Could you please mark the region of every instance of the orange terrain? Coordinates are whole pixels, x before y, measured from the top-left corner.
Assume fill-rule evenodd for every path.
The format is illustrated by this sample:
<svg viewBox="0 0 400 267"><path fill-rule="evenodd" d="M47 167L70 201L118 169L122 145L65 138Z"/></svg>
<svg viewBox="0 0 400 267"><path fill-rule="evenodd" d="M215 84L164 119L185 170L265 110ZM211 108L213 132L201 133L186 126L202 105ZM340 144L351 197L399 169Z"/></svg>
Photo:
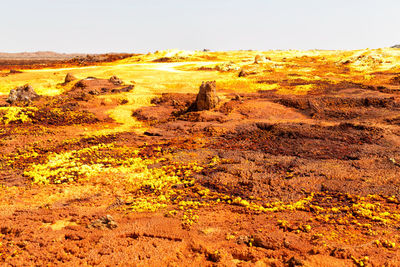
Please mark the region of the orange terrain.
<svg viewBox="0 0 400 267"><path fill-rule="evenodd" d="M220 52L161 51L151 54L108 57L79 64L68 59L61 62L41 65L36 61L19 64L7 59L0 74L0 263L7 266L137 266L400 266L400 48L350 51L242 51ZM204 110L194 108L202 81L216 81L208 84L216 91L215 105ZM10 96L35 90L34 98ZM9 91L29 83L14 92Z"/></svg>

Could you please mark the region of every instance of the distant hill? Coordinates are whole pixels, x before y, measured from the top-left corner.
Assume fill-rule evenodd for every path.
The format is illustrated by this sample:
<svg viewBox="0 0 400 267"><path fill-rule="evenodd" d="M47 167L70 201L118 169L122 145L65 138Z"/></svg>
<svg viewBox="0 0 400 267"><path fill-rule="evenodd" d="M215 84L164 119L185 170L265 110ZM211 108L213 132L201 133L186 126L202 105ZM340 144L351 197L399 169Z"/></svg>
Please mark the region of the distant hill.
<svg viewBox="0 0 400 267"><path fill-rule="evenodd" d="M391 47L392 48L400 48L400 44L398 44Z"/></svg>
<svg viewBox="0 0 400 267"><path fill-rule="evenodd" d="M84 56L87 54L73 54L59 53L48 51L39 51L37 52L30 52L10 53L1 53L0 51L0 59L43 59L41 60L48 59L53 59L57 60L62 59L70 59L79 56Z"/></svg>

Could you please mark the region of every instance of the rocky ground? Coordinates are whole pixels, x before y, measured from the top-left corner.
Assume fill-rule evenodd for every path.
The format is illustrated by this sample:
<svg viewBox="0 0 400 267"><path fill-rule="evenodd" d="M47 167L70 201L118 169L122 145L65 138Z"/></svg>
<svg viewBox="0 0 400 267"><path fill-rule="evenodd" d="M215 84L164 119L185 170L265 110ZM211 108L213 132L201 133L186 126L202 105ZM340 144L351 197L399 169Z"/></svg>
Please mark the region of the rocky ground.
<svg viewBox="0 0 400 267"><path fill-rule="evenodd" d="M99 69L99 76L79 79L75 77L60 81L61 94L54 96L40 96L27 100L21 88L21 98L14 95L13 102L5 94L0 101L0 185L0 260L6 265L85 265L260 266L396 266L400 263L400 203L398 174L400 169L400 70L395 66L382 68L399 61L395 52L347 52L319 52L312 55L271 52L260 55L254 52L211 53L172 56L160 53L143 57L146 65L131 68L133 81L119 78L118 69L106 78L104 69ZM215 81L201 85L201 81ZM114 64L129 64L123 61Z"/></svg>

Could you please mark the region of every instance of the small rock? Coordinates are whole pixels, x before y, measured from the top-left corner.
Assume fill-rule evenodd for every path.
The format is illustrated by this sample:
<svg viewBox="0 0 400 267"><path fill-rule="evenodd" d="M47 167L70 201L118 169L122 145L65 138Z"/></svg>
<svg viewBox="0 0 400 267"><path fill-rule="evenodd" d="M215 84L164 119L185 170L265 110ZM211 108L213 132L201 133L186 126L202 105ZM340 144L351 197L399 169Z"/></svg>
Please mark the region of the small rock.
<svg viewBox="0 0 400 267"><path fill-rule="evenodd" d="M119 78L117 76L113 76L108 80L115 85L122 85L123 83L123 81Z"/></svg>
<svg viewBox="0 0 400 267"><path fill-rule="evenodd" d="M302 261L299 259L293 256L293 257L290 258L286 263L287 263L289 267L302 266L304 265Z"/></svg>
<svg viewBox="0 0 400 267"><path fill-rule="evenodd" d="M236 241L237 244L244 244L248 245L251 241L252 240L250 236L242 235L243 236L239 236Z"/></svg>
<svg viewBox="0 0 400 267"><path fill-rule="evenodd" d="M261 130L270 131L274 128L275 124L273 124L265 122L256 122L255 124L257 128Z"/></svg>
<svg viewBox="0 0 400 267"><path fill-rule="evenodd" d="M151 136L162 136L161 132L160 132L156 130L147 130L149 131L146 131L145 130L144 135Z"/></svg>
<svg viewBox="0 0 400 267"><path fill-rule="evenodd" d="M258 235L254 235L252 238L253 242L252 242L255 247L259 247L272 250L276 250L280 248L282 243L282 241L277 238L272 237L270 236Z"/></svg>
<svg viewBox="0 0 400 267"><path fill-rule="evenodd" d="M221 261L222 257L222 255L220 251L218 250L214 250L216 251L211 251L206 253L207 257L208 260L216 263Z"/></svg>
<svg viewBox="0 0 400 267"><path fill-rule="evenodd" d="M183 104L181 102L173 99L172 102L172 106L177 107L181 106Z"/></svg>
<svg viewBox="0 0 400 267"><path fill-rule="evenodd" d="M102 217L97 220L93 221L89 226L88 224L88 228L104 229L105 228L113 229L119 226L117 224L114 220L111 215L107 215Z"/></svg>
<svg viewBox="0 0 400 267"><path fill-rule="evenodd" d="M245 77L249 75L249 73L243 69L242 68L238 75L238 77Z"/></svg>
<svg viewBox="0 0 400 267"><path fill-rule="evenodd" d="M90 90L88 93L91 95L99 95L100 93L96 90Z"/></svg>
<svg viewBox="0 0 400 267"><path fill-rule="evenodd" d="M234 94L233 98L232 99L232 100L237 101L241 101L242 99L242 97L238 94Z"/></svg>
<svg viewBox="0 0 400 267"><path fill-rule="evenodd" d="M134 85L130 85L121 89L121 92L129 92L133 90L134 89Z"/></svg>

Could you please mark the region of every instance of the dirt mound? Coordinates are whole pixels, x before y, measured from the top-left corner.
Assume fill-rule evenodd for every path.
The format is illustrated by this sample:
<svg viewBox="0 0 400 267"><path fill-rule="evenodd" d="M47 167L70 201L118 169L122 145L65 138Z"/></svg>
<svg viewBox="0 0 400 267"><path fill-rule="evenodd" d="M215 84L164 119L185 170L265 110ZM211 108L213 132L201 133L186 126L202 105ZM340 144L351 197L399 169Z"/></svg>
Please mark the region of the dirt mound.
<svg viewBox="0 0 400 267"><path fill-rule="evenodd" d="M11 69L9 72L9 74L15 74L24 73L22 71Z"/></svg>
<svg viewBox="0 0 400 267"><path fill-rule="evenodd" d="M378 96L374 97L338 97L332 96L312 97L308 96L304 97L297 97L289 96L280 98L276 102L288 107L291 107L300 110L307 115L315 118L348 119L367 117L380 117L378 110L383 109L387 110L389 112L393 112L400 107L400 102L393 97L382 97ZM381 111L381 115L383 115Z"/></svg>
<svg viewBox="0 0 400 267"><path fill-rule="evenodd" d="M192 103L196 96L195 94L191 94L189 93L185 94L175 93L164 93L159 97L155 98L151 100L151 103L157 105L168 105L176 107L187 107Z"/></svg>
<svg viewBox="0 0 400 267"><path fill-rule="evenodd" d="M301 123L285 123L273 124L260 122L255 124L256 128L250 125L244 125L236 129L235 132L223 135L224 142L228 141L230 147L234 146L236 149L253 150L260 150L275 155L297 156L297 157L317 159L337 159L360 158L361 154L367 152L362 150L360 144L377 144L381 138L383 132L381 129L359 125L349 124L341 124L337 126L327 126L313 125Z"/></svg>
<svg viewBox="0 0 400 267"><path fill-rule="evenodd" d="M400 85L400 76L398 76L400 75L396 76L390 79L390 84L395 85Z"/></svg>
<svg viewBox="0 0 400 267"><path fill-rule="evenodd" d="M11 90L8 97L6 101L11 104L13 104L19 102L29 102L38 98L40 96L34 91L33 87L28 84L25 84L27 85L17 87L17 88Z"/></svg>
<svg viewBox="0 0 400 267"><path fill-rule="evenodd" d="M218 103L219 103L219 99L216 92L216 82L214 81L207 81L209 82L204 82L201 84L199 92L195 101L189 109L191 111L196 111L209 110L215 108Z"/></svg>
<svg viewBox="0 0 400 267"><path fill-rule="evenodd" d="M96 95L112 93L116 93L129 92L134 89L134 85L130 85L126 86L123 85L121 80L114 76L109 79L100 79L93 77L89 77L85 79L78 81L74 86L67 94L74 95L78 96L78 95L87 93L91 95Z"/></svg>
<svg viewBox="0 0 400 267"><path fill-rule="evenodd" d="M41 107L32 114L31 117L33 123L41 125L50 125L59 126L63 125L86 124L91 124L99 122L99 119L92 113L86 110L74 110L74 108L62 107L61 108Z"/></svg>

